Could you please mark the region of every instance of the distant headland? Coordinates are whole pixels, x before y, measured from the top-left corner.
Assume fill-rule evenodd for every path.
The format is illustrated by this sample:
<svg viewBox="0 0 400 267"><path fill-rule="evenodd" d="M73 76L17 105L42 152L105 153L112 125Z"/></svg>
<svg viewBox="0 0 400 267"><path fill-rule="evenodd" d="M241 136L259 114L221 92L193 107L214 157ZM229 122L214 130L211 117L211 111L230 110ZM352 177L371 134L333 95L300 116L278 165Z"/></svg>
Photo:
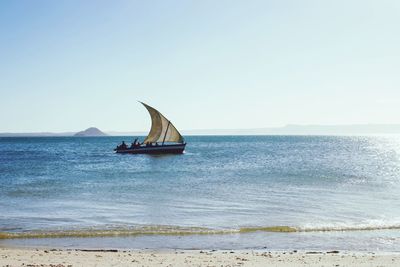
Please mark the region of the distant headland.
<svg viewBox="0 0 400 267"><path fill-rule="evenodd" d="M90 127L85 130L77 132L57 132L59 133L51 132L36 132L28 133L30 132L20 133L14 133L8 132L4 133L0 133L0 137L69 137L73 136L78 137L91 137L102 136L106 136L110 135L102 131L95 127Z"/></svg>
<svg viewBox="0 0 400 267"><path fill-rule="evenodd" d="M75 133L73 136L80 137L87 137L102 136L106 136L108 135L97 128L95 127L91 127L87 129L86 130Z"/></svg>

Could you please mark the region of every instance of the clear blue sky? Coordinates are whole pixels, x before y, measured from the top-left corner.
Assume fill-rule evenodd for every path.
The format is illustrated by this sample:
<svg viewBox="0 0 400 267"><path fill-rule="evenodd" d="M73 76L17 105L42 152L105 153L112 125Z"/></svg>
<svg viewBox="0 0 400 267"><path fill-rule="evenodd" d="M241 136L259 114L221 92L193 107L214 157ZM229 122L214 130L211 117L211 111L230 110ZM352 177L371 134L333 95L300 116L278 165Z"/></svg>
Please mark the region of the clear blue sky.
<svg viewBox="0 0 400 267"><path fill-rule="evenodd" d="M95 126L103 130L129 131L146 130L151 123L146 111L136 100L141 100L159 109L180 129L249 128L303 124L400 123L400 1L324 1L320 0L310 1L243 1L227 0L167 1L122 1L76 0L54 1L2 0L0 4L0 132L73 131Z"/></svg>

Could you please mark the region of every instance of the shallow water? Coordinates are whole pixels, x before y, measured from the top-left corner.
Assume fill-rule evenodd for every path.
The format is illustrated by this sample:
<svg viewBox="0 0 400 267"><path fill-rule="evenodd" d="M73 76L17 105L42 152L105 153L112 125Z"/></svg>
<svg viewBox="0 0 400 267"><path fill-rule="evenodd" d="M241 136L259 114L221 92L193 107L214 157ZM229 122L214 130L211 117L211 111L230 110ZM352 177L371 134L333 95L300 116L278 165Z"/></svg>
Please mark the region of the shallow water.
<svg viewBox="0 0 400 267"><path fill-rule="evenodd" d="M399 250L400 206L400 137L278 136L188 136L186 153L182 155L159 156L114 154L112 150L122 137L82 138L65 137L45 138L0 138L0 232L16 235L43 234L70 235L72 241L77 236L93 236L77 243L89 242L98 238L98 232L117 237L100 238L117 248L120 241L135 247L138 240L153 240L157 240L169 247L195 247L206 242L217 245L239 243L241 248L262 247L264 243L274 240L268 247L277 249L302 243L293 241L304 239L316 249L324 247L328 244L332 247L353 247L351 240L358 240L361 246L370 249ZM262 227L287 226L300 232L292 233L272 233ZM29 242L58 242L44 239ZM142 236L149 227L152 235ZM20 241L1 240L0 244L6 242L24 242Z"/></svg>

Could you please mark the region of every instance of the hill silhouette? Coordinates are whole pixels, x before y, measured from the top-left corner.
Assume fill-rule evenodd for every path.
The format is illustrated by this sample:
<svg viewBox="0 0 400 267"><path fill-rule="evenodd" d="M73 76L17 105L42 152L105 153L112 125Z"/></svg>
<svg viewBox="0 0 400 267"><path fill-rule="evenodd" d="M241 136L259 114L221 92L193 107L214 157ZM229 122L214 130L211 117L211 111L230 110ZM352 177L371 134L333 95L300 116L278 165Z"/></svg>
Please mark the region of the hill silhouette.
<svg viewBox="0 0 400 267"><path fill-rule="evenodd" d="M93 127L91 127L83 131L77 132L77 133L73 135L79 137L90 136L107 136L107 134L106 134L98 129L99 128Z"/></svg>

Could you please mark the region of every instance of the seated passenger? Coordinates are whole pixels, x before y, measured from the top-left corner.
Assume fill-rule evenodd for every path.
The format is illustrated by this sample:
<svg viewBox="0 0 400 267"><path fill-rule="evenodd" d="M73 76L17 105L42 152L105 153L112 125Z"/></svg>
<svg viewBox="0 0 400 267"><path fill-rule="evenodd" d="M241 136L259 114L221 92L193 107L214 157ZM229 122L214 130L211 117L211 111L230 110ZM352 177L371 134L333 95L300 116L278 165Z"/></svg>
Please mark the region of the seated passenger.
<svg viewBox="0 0 400 267"><path fill-rule="evenodd" d="M121 146L120 144L121 149L126 149L127 147L127 146L123 140Z"/></svg>
<svg viewBox="0 0 400 267"><path fill-rule="evenodd" d="M151 142L147 142L146 146L147 146L151 147L152 145L152 143Z"/></svg>

